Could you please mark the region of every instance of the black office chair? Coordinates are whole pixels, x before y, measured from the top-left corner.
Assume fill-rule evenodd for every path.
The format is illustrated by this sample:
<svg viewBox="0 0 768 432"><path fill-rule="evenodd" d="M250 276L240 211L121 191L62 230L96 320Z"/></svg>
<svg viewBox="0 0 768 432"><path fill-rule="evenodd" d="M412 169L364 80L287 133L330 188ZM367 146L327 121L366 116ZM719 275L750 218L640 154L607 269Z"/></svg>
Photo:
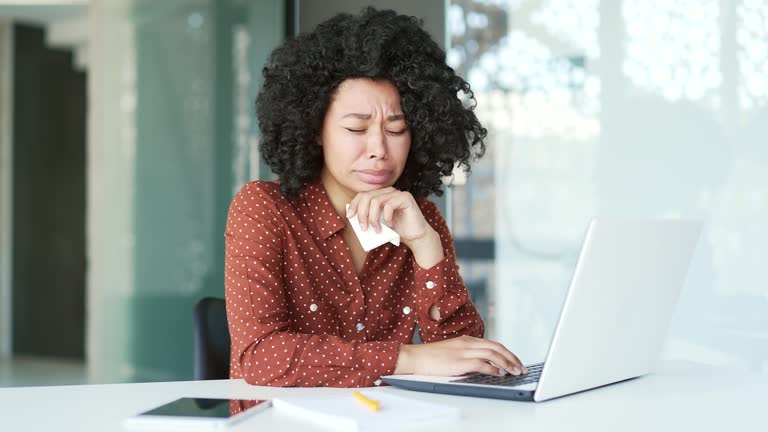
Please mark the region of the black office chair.
<svg viewBox="0 0 768 432"><path fill-rule="evenodd" d="M224 299L207 297L199 300L194 309L194 380L200 380L229 379L230 348L231 343L228 326Z"/></svg>

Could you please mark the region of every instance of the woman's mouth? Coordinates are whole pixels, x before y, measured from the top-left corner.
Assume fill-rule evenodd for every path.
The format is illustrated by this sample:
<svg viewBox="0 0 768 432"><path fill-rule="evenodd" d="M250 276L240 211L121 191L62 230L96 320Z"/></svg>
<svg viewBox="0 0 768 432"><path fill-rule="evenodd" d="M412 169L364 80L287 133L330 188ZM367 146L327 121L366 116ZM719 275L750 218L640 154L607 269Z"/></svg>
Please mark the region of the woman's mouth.
<svg viewBox="0 0 768 432"><path fill-rule="evenodd" d="M358 170L353 172L360 180L366 183L379 185L386 183L390 179L392 172L391 170Z"/></svg>

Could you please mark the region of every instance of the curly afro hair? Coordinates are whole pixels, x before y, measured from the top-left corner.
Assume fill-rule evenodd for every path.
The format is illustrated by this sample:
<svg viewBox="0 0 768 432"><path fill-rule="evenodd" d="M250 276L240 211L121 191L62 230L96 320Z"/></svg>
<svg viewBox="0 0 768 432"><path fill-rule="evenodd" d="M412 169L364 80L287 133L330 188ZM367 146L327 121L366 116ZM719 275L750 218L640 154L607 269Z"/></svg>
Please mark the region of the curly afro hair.
<svg viewBox="0 0 768 432"><path fill-rule="evenodd" d="M412 135L410 151L402 174L394 186L417 197L426 197L433 193L442 196L442 176L450 175L456 163L469 172L471 159L484 155L486 132L474 113L475 99L468 83L446 64L445 53L422 27L422 21L388 10L380 11L370 7L362 10L359 15L339 14L322 23L313 31L288 40L273 51L263 71L264 82L255 103L261 134L260 153L280 181L281 193L289 199L296 197L308 183L319 178L323 165L322 148L317 143L328 107L340 83L349 78L366 78L392 81L401 95L401 106Z"/></svg>

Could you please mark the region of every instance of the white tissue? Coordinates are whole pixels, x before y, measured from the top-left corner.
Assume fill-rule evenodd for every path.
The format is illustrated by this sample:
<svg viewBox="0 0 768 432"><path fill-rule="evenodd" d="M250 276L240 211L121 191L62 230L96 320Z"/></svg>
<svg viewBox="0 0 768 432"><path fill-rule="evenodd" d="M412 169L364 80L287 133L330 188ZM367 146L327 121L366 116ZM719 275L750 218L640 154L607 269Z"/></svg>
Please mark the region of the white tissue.
<svg viewBox="0 0 768 432"><path fill-rule="evenodd" d="M356 214L355 216L348 219L364 250L367 252L388 242L389 242L396 246L400 246L400 236L392 229L383 223L383 216L380 218L381 232L377 233L373 227L369 225L368 229L366 231L362 231ZM345 208L349 209L349 204L347 204Z"/></svg>

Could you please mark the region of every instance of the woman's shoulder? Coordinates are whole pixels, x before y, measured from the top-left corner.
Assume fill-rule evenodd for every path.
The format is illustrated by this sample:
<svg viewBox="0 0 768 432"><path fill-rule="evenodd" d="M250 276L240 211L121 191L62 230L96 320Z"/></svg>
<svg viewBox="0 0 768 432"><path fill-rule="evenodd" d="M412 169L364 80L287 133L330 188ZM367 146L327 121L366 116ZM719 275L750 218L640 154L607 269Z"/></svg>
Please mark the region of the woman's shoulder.
<svg viewBox="0 0 768 432"><path fill-rule="evenodd" d="M274 210L284 205L285 198L281 194L278 181L272 181L256 180L244 184L232 200L232 206L251 208L254 206L263 207L267 209Z"/></svg>
<svg viewBox="0 0 768 432"><path fill-rule="evenodd" d="M258 180L247 182L243 187L242 186L240 193L252 194L258 196L260 196L274 200L282 198L279 188L279 181L275 180L274 181Z"/></svg>

